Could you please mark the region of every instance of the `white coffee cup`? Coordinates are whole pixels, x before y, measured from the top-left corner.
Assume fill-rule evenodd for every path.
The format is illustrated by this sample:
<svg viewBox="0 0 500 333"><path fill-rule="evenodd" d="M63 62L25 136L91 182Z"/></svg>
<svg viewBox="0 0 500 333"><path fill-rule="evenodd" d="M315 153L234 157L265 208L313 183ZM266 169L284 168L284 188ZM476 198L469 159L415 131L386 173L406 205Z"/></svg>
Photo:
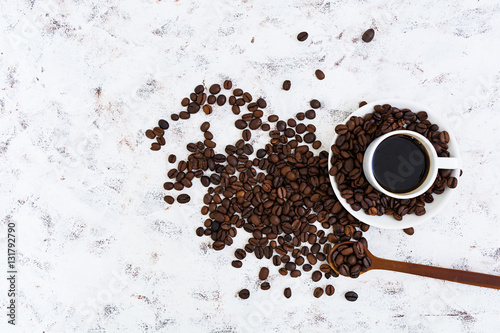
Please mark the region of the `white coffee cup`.
<svg viewBox="0 0 500 333"><path fill-rule="evenodd" d="M434 183L439 169L456 169L460 168L460 161L458 158L446 157L438 157L435 149L430 141L422 135L416 132L407 130L398 130L386 134L379 137L370 143L364 155L363 166L365 177L372 186L379 191L391 197L402 199L409 199L417 197L425 193ZM417 188L405 193L394 193L389 191L382 187L376 179L373 170L373 158L376 151L381 142L390 137L397 135L405 135L415 138L423 147L427 154L429 165L427 174L424 180Z"/></svg>

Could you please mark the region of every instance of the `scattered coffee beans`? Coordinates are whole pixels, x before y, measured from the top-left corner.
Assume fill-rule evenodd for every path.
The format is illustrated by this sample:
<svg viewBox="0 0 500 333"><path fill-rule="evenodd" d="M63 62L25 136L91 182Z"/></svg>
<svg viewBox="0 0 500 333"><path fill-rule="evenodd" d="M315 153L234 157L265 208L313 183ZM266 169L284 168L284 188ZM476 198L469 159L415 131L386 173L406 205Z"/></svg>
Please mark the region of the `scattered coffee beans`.
<svg viewBox="0 0 500 333"><path fill-rule="evenodd" d="M186 111L181 111L182 119L188 119L189 115L202 110L206 113L216 112L211 105L229 103L233 113L237 115L235 126L242 131L242 139L225 147L219 148L214 140L214 134L209 131L210 123L205 121L200 127L204 140L187 144L189 155L186 160L179 161L176 167L168 171L167 176L173 181L164 183L164 189L181 191L192 186L194 178L198 178L207 191L203 198L201 213L207 217L202 226L196 228L196 235L211 237L213 250L219 251L233 244L233 238L240 232L247 232L251 236L245 245L234 252L235 259L230 263L233 267L240 268L245 257L251 254L258 259L270 259L281 275L296 278L309 271L318 263L320 268L312 274L314 281L339 275L326 265L327 256L334 244L352 239L367 242L361 234L368 230L368 225L359 222L344 209L333 193L328 172L328 154L325 150L315 154L313 150L321 147L321 142L316 139L314 124L305 125L299 121L306 119L314 119L316 115L314 110L298 113L296 119L280 120L277 115L263 116L267 103L262 97L255 100L252 95L238 88L234 89L227 99L220 94L221 85L215 84L210 86L206 95L204 86L198 85L187 101L182 101ZM249 143L253 130L269 131L269 143L262 147L255 147ZM165 129L160 126L147 131L147 136L152 138L164 134ZM178 203L187 203L192 198L187 194L180 194L177 198ZM265 266L259 273L259 279L266 280L270 270ZM246 288L239 292L240 298L248 298L250 293ZM224 82L223 87L227 90L233 89L232 83ZM261 289L270 288L269 282L262 282ZM172 196L166 196L165 201L171 203L175 201ZM291 289L285 289L285 297L291 297ZM314 99L312 107L320 107L320 102ZM155 150L162 146L158 143L153 143ZM172 164L177 160L169 156ZM172 118L180 119L178 114Z"/></svg>

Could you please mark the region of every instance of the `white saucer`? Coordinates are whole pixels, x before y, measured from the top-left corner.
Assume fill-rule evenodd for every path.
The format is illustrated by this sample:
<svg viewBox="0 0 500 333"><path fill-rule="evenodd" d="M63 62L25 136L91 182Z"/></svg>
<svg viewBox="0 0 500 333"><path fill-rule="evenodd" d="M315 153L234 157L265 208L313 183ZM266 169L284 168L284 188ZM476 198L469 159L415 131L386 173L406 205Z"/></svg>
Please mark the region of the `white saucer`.
<svg viewBox="0 0 500 333"><path fill-rule="evenodd" d="M336 183L334 177L330 176L331 183L334 191L338 199L348 212L361 221L372 226L389 229L402 229L412 227L422 223L437 215L446 205L455 190L448 188L441 195L433 194L434 202L425 205L426 214L419 216L412 214L404 216L402 221L396 221L392 215L375 216L371 216L365 213L362 209L358 211L354 211L348 203L341 196ZM433 123L438 125L440 132L444 130L448 132L450 137L449 146L450 157L460 158L457 142L453 134L443 121L433 112L428 108L416 102L394 99L386 99L373 102L363 106L349 116L343 123L344 124L353 116L363 117L365 114L373 112L373 106L378 105L389 104L394 107L401 109L407 108L416 113L420 111L426 111L428 115L428 120ZM452 171L452 176L459 178L460 169L456 169ZM338 135L335 133L330 147L335 143ZM331 167L331 159L329 155L328 164L328 172ZM329 152L331 155L331 148Z"/></svg>

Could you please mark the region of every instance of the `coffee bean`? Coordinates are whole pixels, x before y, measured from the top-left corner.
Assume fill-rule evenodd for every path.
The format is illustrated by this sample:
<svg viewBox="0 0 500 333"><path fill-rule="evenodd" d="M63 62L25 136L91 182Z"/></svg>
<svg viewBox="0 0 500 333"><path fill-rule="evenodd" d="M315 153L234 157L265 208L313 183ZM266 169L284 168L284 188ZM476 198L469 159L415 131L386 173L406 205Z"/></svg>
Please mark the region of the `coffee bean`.
<svg viewBox="0 0 500 333"><path fill-rule="evenodd" d="M316 135L313 133L307 133L304 137L304 141L307 143L311 143L315 141L316 139Z"/></svg>
<svg viewBox="0 0 500 333"><path fill-rule="evenodd" d="M210 124L209 122L205 122L200 126L200 130L203 132L209 131L207 130L210 128Z"/></svg>
<svg viewBox="0 0 500 333"><path fill-rule="evenodd" d="M270 283L268 282L263 282L261 285L261 289L264 290L269 290L270 288Z"/></svg>
<svg viewBox="0 0 500 333"><path fill-rule="evenodd" d="M237 268L241 268L242 266L242 262L239 260L233 260L231 264L233 267Z"/></svg>
<svg viewBox="0 0 500 333"><path fill-rule="evenodd" d="M170 156L169 154L168 161L170 163L175 163L176 161L176 156L172 154Z"/></svg>
<svg viewBox="0 0 500 333"><path fill-rule="evenodd" d="M248 289L243 289L239 291L238 296L242 299L248 299L250 295L250 293Z"/></svg>
<svg viewBox="0 0 500 333"><path fill-rule="evenodd" d="M245 129L248 125L246 121L240 119L235 121L235 127L239 129Z"/></svg>
<svg viewBox="0 0 500 333"><path fill-rule="evenodd" d="M151 144L151 148L150 149L154 151L157 151L161 149L161 148L160 144L155 142L156 143L153 143Z"/></svg>
<svg viewBox="0 0 500 333"><path fill-rule="evenodd" d="M169 128L169 124L168 121L164 120L165 119L160 119L158 123L159 127L163 129L164 130L168 129Z"/></svg>
<svg viewBox="0 0 500 333"><path fill-rule="evenodd" d="M360 102L359 103L359 108L360 108L367 104L367 102L366 101L362 101Z"/></svg>
<svg viewBox="0 0 500 333"><path fill-rule="evenodd" d="M296 278L301 276L301 272L298 270L294 270L290 272L290 275L292 278Z"/></svg>
<svg viewBox="0 0 500 333"><path fill-rule="evenodd" d="M153 139L157 136L156 135L152 130L148 129L145 133L146 137L148 137L149 139Z"/></svg>
<svg viewBox="0 0 500 333"><path fill-rule="evenodd" d="M314 110L309 110L305 112L305 117L308 119L314 119L316 116L316 114Z"/></svg>
<svg viewBox="0 0 500 333"><path fill-rule="evenodd" d="M214 95L218 94L221 90L221 88L219 84L212 84L214 85L210 86L209 90L210 94Z"/></svg>
<svg viewBox="0 0 500 333"><path fill-rule="evenodd" d="M190 99L186 97L187 98L182 99L181 104L184 108L185 107L190 103Z"/></svg>
<svg viewBox="0 0 500 333"><path fill-rule="evenodd" d="M153 130L153 133L157 136L163 136L164 134L164 130L159 127L155 127Z"/></svg>
<svg viewBox="0 0 500 333"><path fill-rule="evenodd" d="M259 128L262 124L262 120L260 118L256 118L252 120L249 124L250 125L248 125L250 129L255 130Z"/></svg>
<svg viewBox="0 0 500 333"><path fill-rule="evenodd" d="M216 96L212 95L209 95L207 98L207 103L211 105L215 104L217 99Z"/></svg>
<svg viewBox="0 0 500 333"><path fill-rule="evenodd" d="M257 101L257 103L259 107L259 108L263 109L266 108L267 104L267 103L264 99L260 98Z"/></svg>
<svg viewBox="0 0 500 333"><path fill-rule="evenodd" d="M456 188L458 183L458 182L457 178L453 177L449 178L447 182L447 186L450 188Z"/></svg>
<svg viewBox="0 0 500 333"><path fill-rule="evenodd" d="M182 204L188 203L190 200L191 199L189 195L185 194L182 194L177 197L177 201Z"/></svg>
<svg viewBox="0 0 500 333"><path fill-rule="evenodd" d="M203 85L199 85L195 87L194 92L197 94L199 94L203 92L204 91L204 87Z"/></svg>
<svg viewBox="0 0 500 333"><path fill-rule="evenodd" d="M173 204L175 201L175 199L171 196L165 196L164 199L165 202L169 204Z"/></svg>
<svg viewBox="0 0 500 333"><path fill-rule="evenodd" d="M178 121L180 117L179 116L178 114L172 114L171 116L171 120L176 121Z"/></svg>
<svg viewBox="0 0 500 333"><path fill-rule="evenodd" d="M198 112L200 108L200 105L195 102L193 102L189 104L187 108L188 113L193 114Z"/></svg>
<svg viewBox="0 0 500 333"><path fill-rule="evenodd" d="M268 121L271 122L275 122L279 120L279 117L276 115L271 115L268 117Z"/></svg>
<svg viewBox="0 0 500 333"><path fill-rule="evenodd" d="M237 96L242 96L243 94L243 90L238 88L233 91L233 95L239 97Z"/></svg>
<svg viewBox="0 0 500 333"><path fill-rule="evenodd" d="M322 273L319 271L314 271L312 275L312 279L314 282L318 282L322 277Z"/></svg>
<svg viewBox="0 0 500 333"><path fill-rule="evenodd" d="M262 267L259 273L259 279L262 280L266 280L268 278L269 274L269 269L266 267Z"/></svg>
<svg viewBox="0 0 500 333"><path fill-rule="evenodd" d="M229 80L225 80L223 84L224 89L229 90L232 88L232 82Z"/></svg>
<svg viewBox="0 0 500 333"><path fill-rule="evenodd" d="M245 258L246 256L246 252L242 249L237 249L234 254L237 259L241 260Z"/></svg>
<svg viewBox="0 0 500 333"><path fill-rule="evenodd" d="M404 232L409 235L413 235L414 233L414 228L410 227L410 228L403 229Z"/></svg>
<svg viewBox="0 0 500 333"><path fill-rule="evenodd" d="M217 98L217 103L219 106L223 106L226 102L226 96L221 94L221 96L220 94Z"/></svg>
<svg viewBox="0 0 500 333"><path fill-rule="evenodd" d="M165 182L164 185L164 189L166 190L170 190L174 188L174 184L171 182Z"/></svg>
<svg viewBox="0 0 500 333"><path fill-rule="evenodd" d="M357 293L356 293L352 291L348 291L350 292L346 292L345 295L346 300L353 302L357 300L358 298L358 297Z"/></svg>
<svg viewBox="0 0 500 333"><path fill-rule="evenodd" d="M308 33L306 32L300 32L297 36L297 40L301 42L305 41L308 37Z"/></svg>
<svg viewBox="0 0 500 333"><path fill-rule="evenodd" d="M318 298L322 296L324 292L324 291L321 287L317 287L317 289L316 287L313 293L314 297Z"/></svg>
<svg viewBox="0 0 500 333"><path fill-rule="evenodd" d="M321 103L318 100L314 99L310 101L310 105L313 109L317 109L321 107ZM306 116L307 118L307 114L306 112ZM310 117L309 119L311 119Z"/></svg>
<svg viewBox="0 0 500 333"><path fill-rule="evenodd" d="M287 91L290 90L291 86L291 81L289 80L285 80L282 85L283 90Z"/></svg>
<svg viewBox="0 0 500 333"><path fill-rule="evenodd" d="M317 79L322 80L326 77L325 76L324 72L318 69L318 70L315 71L315 76L316 74Z"/></svg>
<svg viewBox="0 0 500 333"><path fill-rule="evenodd" d="M335 288L331 285L327 285L325 289L325 292L327 296L332 296L334 294L335 290Z"/></svg>
<svg viewBox="0 0 500 333"><path fill-rule="evenodd" d="M249 141L251 138L251 131L247 129L245 129L242 133L242 137L245 141Z"/></svg>
<svg viewBox="0 0 500 333"><path fill-rule="evenodd" d="M284 296L288 299L292 296L292 292L290 288L289 289L288 287L284 289Z"/></svg>
<svg viewBox="0 0 500 333"><path fill-rule="evenodd" d="M365 31L362 36L362 40L367 43L371 42L373 40L374 36L375 33L373 29L369 29Z"/></svg>

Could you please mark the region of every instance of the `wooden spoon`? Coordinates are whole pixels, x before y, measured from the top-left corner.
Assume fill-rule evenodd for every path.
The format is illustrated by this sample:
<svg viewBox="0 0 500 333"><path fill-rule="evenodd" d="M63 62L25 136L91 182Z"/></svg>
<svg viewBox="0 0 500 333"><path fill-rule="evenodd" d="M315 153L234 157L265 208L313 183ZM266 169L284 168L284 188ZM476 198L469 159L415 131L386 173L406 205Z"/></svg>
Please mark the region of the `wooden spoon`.
<svg viewBox="0 0 500 333"><path fill-rule="evenodd" d="M491 275L467 271L458 270L404 262L385 259L374 256L367 248L363 246L367 257L371 260L371 266L366 271L376 269L394 271L439 279L472 285L496 289L500 289L500 276ZM335 272L340 273L336 263L332 261L332 254L336 251L339 246L347 244L356 243L352 241L337 244L331 251L328 256L328 262L329 264Z"/></svg>

